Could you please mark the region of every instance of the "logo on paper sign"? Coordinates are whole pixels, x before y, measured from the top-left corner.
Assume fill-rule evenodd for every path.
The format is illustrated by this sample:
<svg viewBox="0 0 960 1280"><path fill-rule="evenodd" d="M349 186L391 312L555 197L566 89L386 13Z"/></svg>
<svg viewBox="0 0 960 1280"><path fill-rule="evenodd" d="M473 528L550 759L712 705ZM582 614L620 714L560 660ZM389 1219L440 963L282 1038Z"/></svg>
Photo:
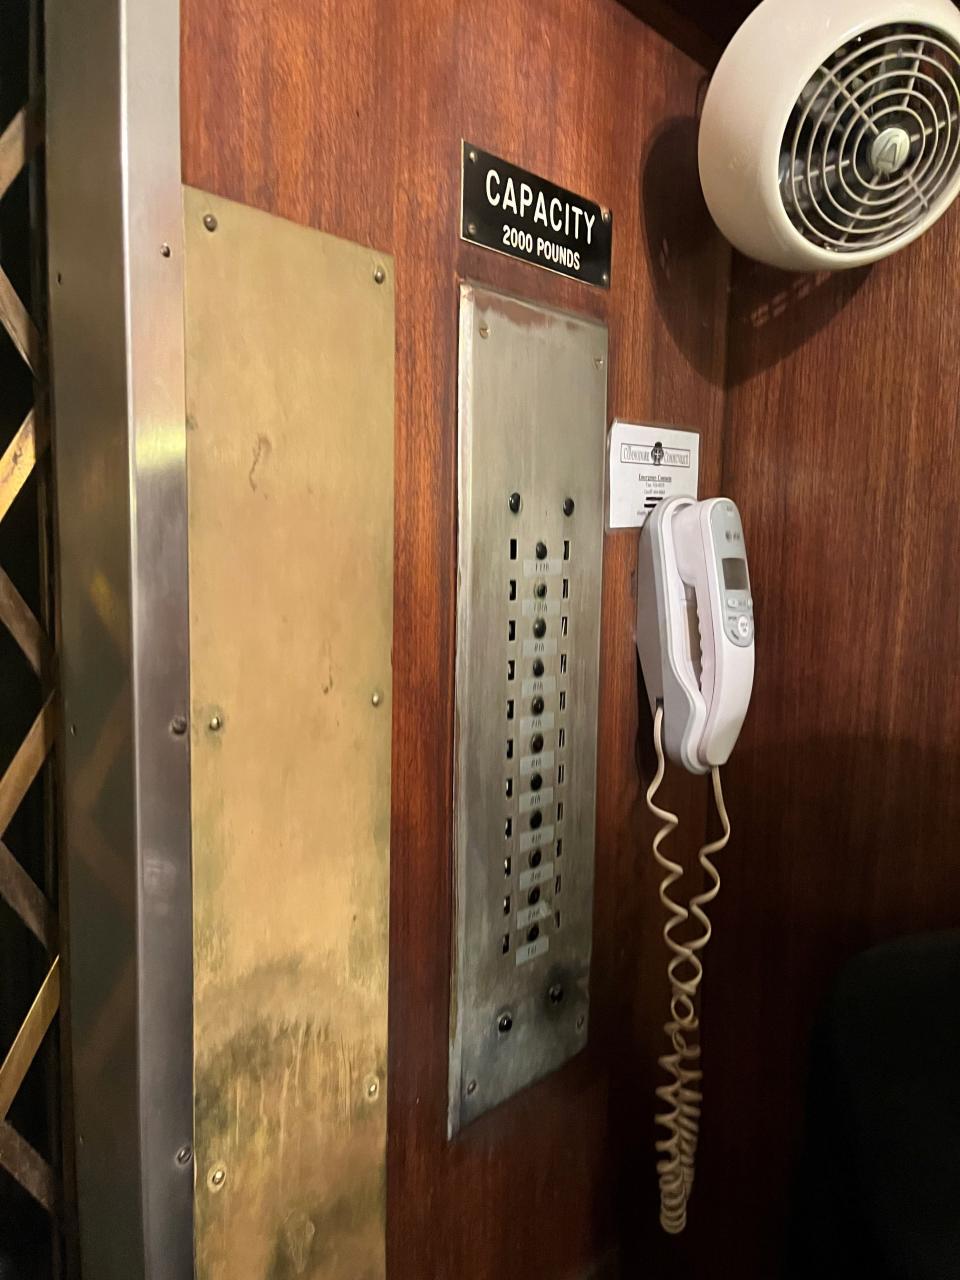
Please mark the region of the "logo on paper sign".
<svg viewBox="0 0 960 1280"><path fill-rule="evenodd" d="M658 440L652 446L621 443L620 460L623 464L663 466L689 469L691 465L691 450L664 447Z"/></svg>

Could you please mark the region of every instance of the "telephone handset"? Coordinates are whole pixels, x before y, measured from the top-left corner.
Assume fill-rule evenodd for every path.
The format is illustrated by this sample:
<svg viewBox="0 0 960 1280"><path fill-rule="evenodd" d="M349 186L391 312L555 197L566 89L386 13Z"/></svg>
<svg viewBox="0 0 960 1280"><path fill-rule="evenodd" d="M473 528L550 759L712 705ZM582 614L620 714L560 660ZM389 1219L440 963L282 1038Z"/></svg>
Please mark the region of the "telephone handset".
<svg viewBox="0 0 960 1280"><path fill-rule="evenodd" d="M730 839L730 827L718 774L737 741L750 700L754 670L753 604L741 520L735 504L723 497L700 502L680 497L666 500L652 511L641 534L638 570L636 641L654 721L657 772L645 794L648 807L661 823L652 843L654 857L664 873L659 896L669 915L662 934L669 950L670 1015L664 1027L671 1049L658 1060L670 1080L655 1091L666 1107L656 1118L665 1135L657 1141L662 1227L672 1235L684 1230L693 1183L702 1098L697 994L704 968L700 956L712 934L705 908L719 893L720 877L711 859ZM711 773L713 793L722 828L720 839L702 845L697 859L710 882L684 906L671 895L684 870L663 852L663 843L679 824L678 816L654 803L665 772L664 741L669 757L695 774ZM690 937L690 921L699 925L699 932ZM685 924L683 939L673 936Z"/></svg>
<svg viewBox="0 0 960 1280"><path fill-rule="evenodd" d="M641 536L638 579L637 643L652 712L661 701L664 711L664 732L668 756L692 772L701 774L726 762L736 742L750 700L754 668L754 620L742 525L736 506L724 497L697 502L685 497L665 500L650 514Z"/></svg>

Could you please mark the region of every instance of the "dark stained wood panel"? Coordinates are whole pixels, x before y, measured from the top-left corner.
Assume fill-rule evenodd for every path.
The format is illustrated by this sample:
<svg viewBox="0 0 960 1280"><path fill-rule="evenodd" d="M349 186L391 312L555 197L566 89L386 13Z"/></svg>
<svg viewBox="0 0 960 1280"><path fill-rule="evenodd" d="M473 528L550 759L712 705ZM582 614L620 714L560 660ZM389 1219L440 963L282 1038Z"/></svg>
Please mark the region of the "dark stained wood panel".
<svg viewBox="0 0 960 1280"><path fill-rule="evenodd" d="M456 319L458 279L465 276L607 320L611 330L609 414L699 426L705 492L719 485L728 252L707 218L696 179L694 117L704 71L611 0L359 0L347 6L334 0L183 0L183 174L188 183L390 252L396 263L397 343L396 539L388 1207L388 1261L390 1280L579 1280L623 1240L653 1243L658 1209L652 1177L653 1099L665 996L656 885L635 763L637 695L633 636L635 537L608 538L604 566L597 865L591 1045L573 1064L469 1128L451 1145L445 1137L449 979L456 493ZM458 241L459 150L464 137L614 209L613 287L609 295ZM676 779L668 796L702 823L702 788Z"/></svg>
<svg viewBox="0 0 960 1280"><path fill-rule="evenodd" d="M957 924L960 912L956 851L960 808L960 688L954 659L960 628L960 361L960 209L955 208L925 239L868 271L819 277L789 277L736 258L733 276L723 486L740 504L748 540L757 616L757 669L754 699L743 737L724 774L733 830L706 968L705 1026L706 1114L688 1254L697 1277L734 1275L715 1263L718 1240L744 1280L779 1276L802 1113L809 1036L818 1005L842 961L875 940Z"/></svg>

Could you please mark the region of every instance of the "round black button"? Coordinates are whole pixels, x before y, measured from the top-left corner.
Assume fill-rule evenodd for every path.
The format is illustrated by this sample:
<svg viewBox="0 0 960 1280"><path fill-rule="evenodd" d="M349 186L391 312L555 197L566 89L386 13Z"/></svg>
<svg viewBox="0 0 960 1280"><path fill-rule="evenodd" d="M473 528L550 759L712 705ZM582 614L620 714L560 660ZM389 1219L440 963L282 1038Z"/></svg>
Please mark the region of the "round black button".
<svg viewBox="0 0 960 1280"><path fill-rule="evenodd" d="M570 497L565 497L562 508L564 515L568 517L572 515L575 508L574 500Z"/></svg>
<svg viewBox="0 0 960 1280"><path fill-rule="evenodd" d="M530 905L534 905L539 901L541 892L539 887L534 887L529 891L528 898L528 902Z"/></svg>
<svg viewBox="0 0 960 1280"><path fill-rule="evenodd" d="M527 938L528 942L534 942L538 939L540 932L539 926L535 924L527 931Z"/></svg>
<svg viewBox="0 0 960 1280"><path fill-rule="evenodd" d="M547 583L541 582L535 586L535 597L542 599L547 595Z"/></svg>
<svg viewBox="0 0 960 1280"><path fill-rule="evenodd" d="M535 637L542 638L546 631L546 621L542 618L536 618L533 624L533 633Z"/></svg>
<svg viewBox="0 0 960 1280"><path fill-rule="evenodd" d="M544 707L544 698L537 696L533 698L531 705L532 715L537 716L543 713Z"/></svg>
<svg viewBox="0 0 960 1280"><path fill-rule="evenodd" d="M543 735L539 733L537 733L532 736L530 747L532 752L537 753L542 750L544 742Z"/></svg>
<svg viewBox="0 0 960 1280"><path fill-rule="evenodd" d="M536 545L536 559L543 560L547 558L548 552L546 545L542 542L538 542Z"/></svg>
<svg viewBox="0 0 960 1280"><path fill-rule="evenodd" d="M537 829L542 825L543 817L541 810L535 810L530 817L530 827L533 831Z"/></svg>
<svg viewBox="0 0 960 1280"><path fill-rule="evenodd" d="M542 785L542 777L539 773L535 773L531 776L530 783L531 790L538 791Z"/></svg>
<svg viewBox="0 0 960 1280"><path fill-rule="evenodd" d="M535 868L539 866L542 860L542 852L539 848L532 851L529 858L529 862L531 867Z"/></svg>
<svg viewBox="0 0 960 1280"><path fill-rule="evenodd" d="M542 660L538 658L534 660L532 669L534 676L539 677L543 675L544 671L544 665Z"/></svg>
<svg viewBox="0 0 960 1280"><path fill-rule="evenodd" d="M509 508L512 513L518 514L521 509L522 505L521 495L517 492L513 492L508 499Z"/></svg>

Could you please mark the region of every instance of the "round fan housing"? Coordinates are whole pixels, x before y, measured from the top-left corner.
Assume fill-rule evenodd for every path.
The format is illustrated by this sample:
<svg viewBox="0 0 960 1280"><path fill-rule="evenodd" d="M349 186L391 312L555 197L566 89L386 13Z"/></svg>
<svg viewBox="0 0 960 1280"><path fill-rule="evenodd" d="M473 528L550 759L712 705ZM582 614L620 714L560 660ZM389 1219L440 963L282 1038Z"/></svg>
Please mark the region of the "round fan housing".
<svg viewBox="0 0 960 1280"><path fill-rule="evenodd" d="M704 103L699 136L700 176L707 204L722 233L746 255L791 271L832 270L860 266L896 251L918 237L941 216L960 191L960 11L948 0L762 0L728 45L713 76Z"/></svg>

